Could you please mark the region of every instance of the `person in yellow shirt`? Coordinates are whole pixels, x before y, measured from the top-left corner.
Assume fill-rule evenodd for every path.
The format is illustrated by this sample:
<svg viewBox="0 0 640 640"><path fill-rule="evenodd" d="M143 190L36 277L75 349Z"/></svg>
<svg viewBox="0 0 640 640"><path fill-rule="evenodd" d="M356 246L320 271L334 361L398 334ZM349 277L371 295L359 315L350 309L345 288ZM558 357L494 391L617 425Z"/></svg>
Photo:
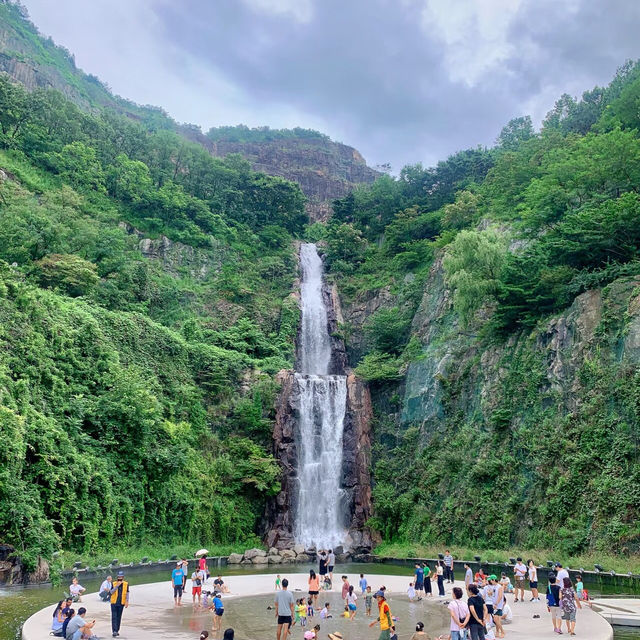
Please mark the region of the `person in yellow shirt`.
<svg viewBox="0 0 640 640"><path fill-rule="evenodd" d="M124 579L124 572L118 571L117 578L110 591L111 614L112 628L112 636L115 637L119 636L119 631L121 624L122 615L124 608L128 608L129 604L130 589L128 583Z"/></svg>
<svg viewBox="0 0 640 640"><path fill-rule="evenodd" d="M368 626L371 627L379 623L381 631L379 638L379 640L390 640L390 632L392 624L392 618L389 605L386 601L385 596L383 591L378 591L375 595L379 610L379 617Z"/></svg>

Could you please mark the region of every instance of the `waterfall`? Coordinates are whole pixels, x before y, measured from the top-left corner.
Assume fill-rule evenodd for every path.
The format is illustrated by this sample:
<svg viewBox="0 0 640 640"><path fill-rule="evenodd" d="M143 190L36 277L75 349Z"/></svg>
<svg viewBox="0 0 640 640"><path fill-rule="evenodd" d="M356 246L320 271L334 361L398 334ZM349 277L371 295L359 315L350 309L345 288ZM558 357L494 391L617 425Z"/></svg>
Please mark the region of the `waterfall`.
<svg viewBox="0 0 640 640"><path fill-rule="evenodd" d="M299 350L299 371L295 375L299 393L299 415L297 437L297 472L298 490L295 520L295 536L298 543L319 548L333 547L343 543L345 536L341 508L343 493L341 489L343 433L347 388L345 375L329 375L331 356L331 342L328 330L328 318L323 296L323 267L315 245L307 243L301 246L300 257L302 276L301 290L302 316Z"/></svg>

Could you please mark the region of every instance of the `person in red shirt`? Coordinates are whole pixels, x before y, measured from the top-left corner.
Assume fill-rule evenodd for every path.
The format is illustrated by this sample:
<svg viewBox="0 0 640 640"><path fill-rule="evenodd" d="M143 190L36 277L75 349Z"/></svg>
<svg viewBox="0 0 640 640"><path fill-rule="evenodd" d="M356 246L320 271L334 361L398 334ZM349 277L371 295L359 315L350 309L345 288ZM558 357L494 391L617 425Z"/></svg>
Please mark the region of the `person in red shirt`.
<svg viewBox="0 0 640 640"><path fill-rule="evenodd" d="M204 571L208 580L209 574L207 564L207 556L208 555L204 554L200 557L199 562L199 570Z"/></svg>

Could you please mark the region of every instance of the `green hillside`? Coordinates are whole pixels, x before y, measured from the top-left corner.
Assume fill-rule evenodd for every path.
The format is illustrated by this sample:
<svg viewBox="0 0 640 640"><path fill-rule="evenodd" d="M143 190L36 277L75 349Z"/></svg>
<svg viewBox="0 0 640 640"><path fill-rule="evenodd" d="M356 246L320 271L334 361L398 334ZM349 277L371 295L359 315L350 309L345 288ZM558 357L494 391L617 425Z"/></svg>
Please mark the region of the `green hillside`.
<svg viewBox="0 0 640 640"><path fill-rule="evenodd" d="M293 238L305 225L304 199L297 185L252 171L238 155L219 160L171 131L153 131L111 111L86 114L55 90L28 91L0 78L0 374L1 438L6 443L0 479L0 528L5 542L12 543L31 560L62 547L84 552L148 540L174 542L190 540L233 542L253 536L267 496L275 492L279 472L269 451L275 372L291 365L299 311L291 293L296 272Z"/></svg>
<svg viewBox="0 0 640 640"><path fill-rule="evenodd" d="M564 555L594 549L633 553L640 549L639 381L640 293L640 65L627 63L607 87L586 92L579 101L563 95L536 134L529 118L516 118L503 129L494 148L462 150L434 167L406 166L397 180L387 176L334 203L334 218L326 225L312 225L309 234L325 240L328 263L342 293L345 321L342 329L355 370L371 382L376 410L375 516L371 524L389 541L426 545L436 542L479 548L552 548Z"/></svg>

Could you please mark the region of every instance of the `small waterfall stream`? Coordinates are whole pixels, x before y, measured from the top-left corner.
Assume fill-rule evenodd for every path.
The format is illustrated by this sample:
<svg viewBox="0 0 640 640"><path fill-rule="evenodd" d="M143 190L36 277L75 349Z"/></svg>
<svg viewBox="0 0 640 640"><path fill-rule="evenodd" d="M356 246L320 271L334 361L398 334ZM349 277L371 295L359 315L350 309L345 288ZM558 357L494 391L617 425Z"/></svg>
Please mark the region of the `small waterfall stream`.
<svg viewBox="0 0 640 640"><path fill-rule="evenodd" d="M302 316L299 350L299 371L295 375L300 394L299 415L297 437L297 472L298 490L295 520L295 538L300 544L322 548L333 547L342 543L346 535L341 513L342 495L341 489L343 432L347 392L346 375L329 375L331 356L331 341L328 330L328 316L322 293L323 281L323 266L314 244L306 243L301 246L300 257L302 276L301 288Z"/></svg>

